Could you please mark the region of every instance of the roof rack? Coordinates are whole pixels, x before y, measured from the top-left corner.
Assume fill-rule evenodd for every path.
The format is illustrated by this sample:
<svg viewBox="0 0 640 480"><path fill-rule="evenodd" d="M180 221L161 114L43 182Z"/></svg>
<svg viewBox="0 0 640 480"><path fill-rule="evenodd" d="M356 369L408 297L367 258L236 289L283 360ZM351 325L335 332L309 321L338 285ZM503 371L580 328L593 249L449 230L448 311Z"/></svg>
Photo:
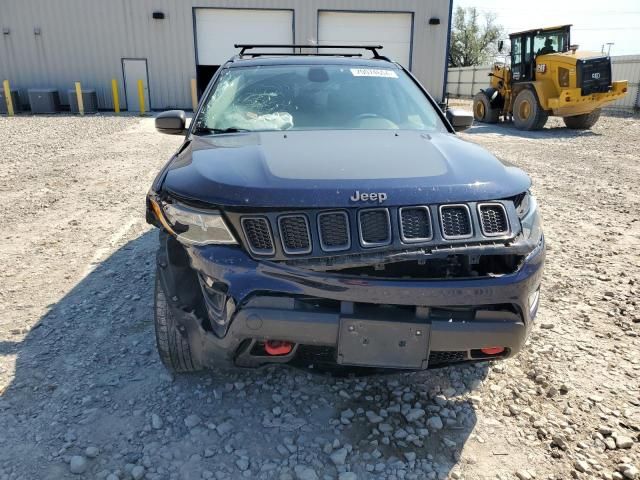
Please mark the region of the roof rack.
<svg viewBox="0 0 640 480"><path fill-rule="evenodd" d="M235 44L234 47L241 49L239 56L248 56L255 57L269 55L273 55L278 56L283 55L306 56L334 56L357 57L361 57L363 54L355 53L302 53L301 49L353 49L366 50L370 51L375 59L388 60L388 58L379 54L378 50L384 49L381 45L312 45L290 44ZM247 50L258 49L263 49L265 48L283 48L300 49L299 53L287 53L281 52L277 53L265 52L247 52Z"/></svg>

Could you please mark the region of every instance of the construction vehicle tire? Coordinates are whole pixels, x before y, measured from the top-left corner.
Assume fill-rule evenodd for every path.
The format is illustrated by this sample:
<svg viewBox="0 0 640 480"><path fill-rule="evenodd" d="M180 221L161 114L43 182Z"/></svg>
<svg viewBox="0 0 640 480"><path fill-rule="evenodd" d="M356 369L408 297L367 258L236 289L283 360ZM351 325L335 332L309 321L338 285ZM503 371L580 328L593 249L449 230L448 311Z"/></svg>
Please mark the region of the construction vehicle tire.
<svg viewBox="0 0 640 480"><path fill-rule="evenodd" d="M589 129L597 122L599 118L601 113L601 109L599 108L589 113L567 117L563 118L565 124L567 128L572 129L578 129L580 130Z"/></svg>
<svg viewBox="0 0 640 480"><path fill-rule="evenodd" d="M481 91L474 96L473 105L474 119L477 121L487 123L497 123L499 119L500 109L491 107L490 101L486 94Z"/></svg>
<svg viewBox="0 0 640 480"><path fill-rule="evenodd" d="M516 127L521 130L538 130L543 128L548 118L548 114L544 111L539 103L536 95L533 90L526 88L518 93L513 104L513 120Z"/></svg>

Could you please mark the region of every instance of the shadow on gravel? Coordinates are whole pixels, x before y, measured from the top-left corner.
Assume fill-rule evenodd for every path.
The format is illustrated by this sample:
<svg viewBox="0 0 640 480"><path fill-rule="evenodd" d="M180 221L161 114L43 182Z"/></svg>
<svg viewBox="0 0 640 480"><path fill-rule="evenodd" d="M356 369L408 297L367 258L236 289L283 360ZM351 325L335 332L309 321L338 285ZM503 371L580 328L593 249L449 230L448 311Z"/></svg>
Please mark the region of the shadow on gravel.
<svg viewBox="0 0 640 480"><path fill-rule="evenodd" d="M574 130L563 127L565 126L552 127L548 127L541 130L529 131L518 130L512 123L486 124L478 123L474 123L473 127L465 131L465 134L483 134L492 133L502 135L508 137L516 137L532 139L542 139L557 138L561 139L572 138L597 137L603 135L589 130Z"/></svg>
<svg viewBox="0 0 640 480"><path fill-rule="evenodd" d="M289 367L270 367L257 370L224 370L172 377L160 363L155 348L152 297L157 233L153 230L127 243L103 262L50 309L22 342L0 341L0 356L17 355L13 380L0 397L0 479L106 478L112 472L122 479L143 468L146 479L255 478L316 478L308 471L335 479L339 472L354 471L360 479L394 476L398 478L448 478L476 424L475 407L469 393L480 385L489 370L486 365L469 365L415 373L355 376L317 375ZM73 459L80 475L70 473L71 456L83 456Z"/></svg>
<svg viewBox="0 0 640 480"><path fill-rule="evenodd" d="M5 341L0 341L0 355L8 355L15 352L16 351L19 344L20 343Z"/></svg>

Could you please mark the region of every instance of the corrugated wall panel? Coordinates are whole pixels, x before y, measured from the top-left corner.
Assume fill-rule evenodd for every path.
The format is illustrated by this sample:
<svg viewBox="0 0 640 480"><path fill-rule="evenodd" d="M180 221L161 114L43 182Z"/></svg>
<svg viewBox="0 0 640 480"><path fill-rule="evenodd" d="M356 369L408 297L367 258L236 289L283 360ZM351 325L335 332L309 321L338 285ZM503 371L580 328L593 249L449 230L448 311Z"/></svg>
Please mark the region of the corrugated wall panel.
<svg viewBox="0 0 640 480"><path fill-rule="evenodd" d="M317 39L317 14L319 10L382 11L414 12L412 55L413 72L437 100L441 98L446 58L447 27L450 0L193 0L189 1L163 0L29 0L0 0L3 27L11 28L10 34L0 36L0 77L9 79L13 87L19 88L24 99L27 87L54 87L60 90L62 102L67 102L67 92L75 81L81 81L85 88L96 88L100 108L112 108L111 78L118 80L121 108L125 107L122 65L122 58L146 58L148 67L150 104L153 109L173 108L191 108L190 80L196 76L193 23L193 7L246 8L281 8L294 10L296 42L313 44ZM163 20L152 20L152 11L163 11L167 17ZM430 17L440 18L440 25L428 25ZM36 27L41 29L41 35L33 35Z"/></svg>
<svg viewBox="0 0 640 480"><path fill-rule="evenodd" d="M629 55L625 56L618 56L612 57L612 75L614 80L628 80L629 84L629 90L627 94L624 98L613 103L611 107L618 108L628 109L640 107L640 55Z"/></svg>

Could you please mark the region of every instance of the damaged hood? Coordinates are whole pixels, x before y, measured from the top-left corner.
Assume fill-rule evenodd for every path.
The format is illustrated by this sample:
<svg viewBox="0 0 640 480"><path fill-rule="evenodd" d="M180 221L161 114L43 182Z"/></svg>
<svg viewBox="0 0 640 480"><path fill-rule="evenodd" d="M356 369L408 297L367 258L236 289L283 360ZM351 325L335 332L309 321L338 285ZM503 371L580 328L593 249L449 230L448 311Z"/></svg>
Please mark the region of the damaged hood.
<svg viewBox="0 0 640 480"><path fill-rule="evenodd" d="M361 194L384 193L386 197L383 204L391 206L499 199L509 197L527 190L530 185L530 178L519 169L498 159L482 148L448 133L429 133L416 131L370 130L349 130L345 131L292 131L239 133L201 137L195 136L169 164L162 188L180 198L222 206L279 207L289 208L304 207L318 208L380 205L378 194L375 201L363 201Z"/></svg>

